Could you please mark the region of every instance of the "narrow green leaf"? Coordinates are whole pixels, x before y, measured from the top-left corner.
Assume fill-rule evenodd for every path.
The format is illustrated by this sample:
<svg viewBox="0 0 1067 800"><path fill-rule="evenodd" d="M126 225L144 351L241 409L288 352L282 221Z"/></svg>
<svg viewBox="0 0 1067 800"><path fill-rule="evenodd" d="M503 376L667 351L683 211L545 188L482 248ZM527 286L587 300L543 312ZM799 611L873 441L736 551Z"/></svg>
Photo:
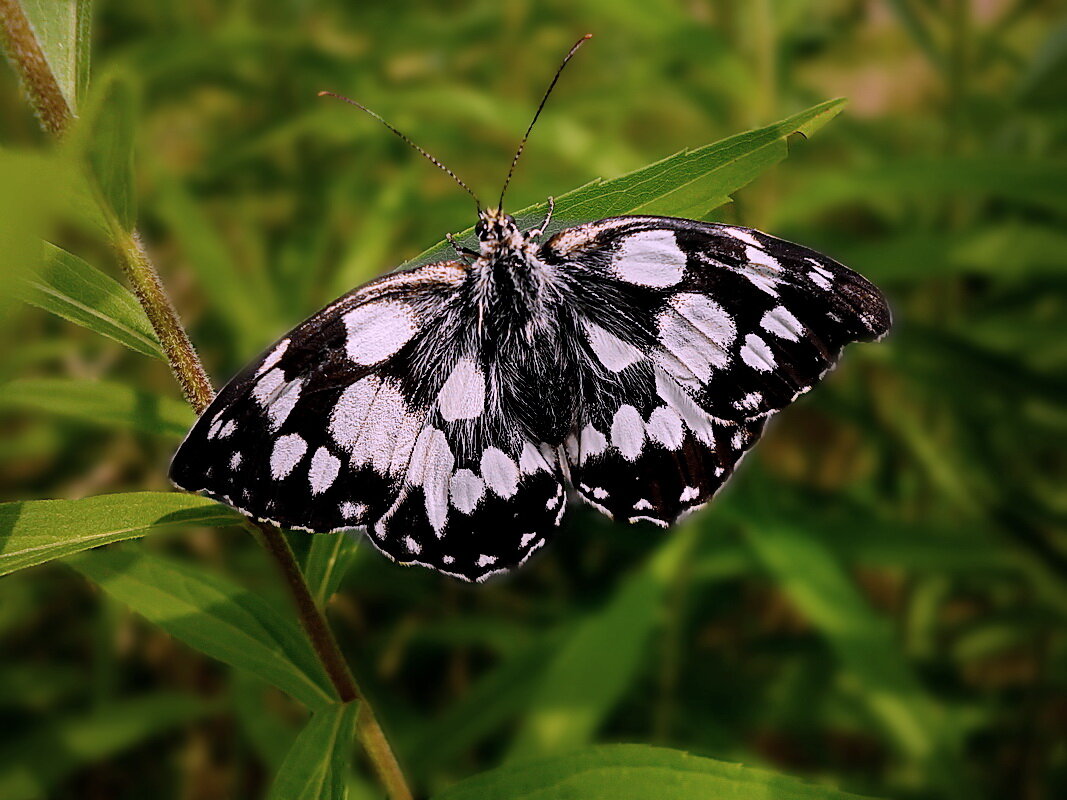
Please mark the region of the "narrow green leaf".
<svg viewBox="0 0 1067 800"><path fill-rule="evenodd" d="M238 523L244 518L233 509L203 497L179 493L140 492L104 495L77 500L36 500L0 504L0 576L102 545L145 535L149 532L197 526L224 526Z"/></svg>
<svg viewBox="0 0 1067 800"><path fill-rule="evenodd" d="M41 411L82 421L102 427L128 429L171 438L182 438L195 421L195 415L185 403L174 399L139 391L123 384L101 381L85 381L57 378L35 378L19 380L0 386L0 408L14 408Z"/></svg>
<svg viewBox="0 0 1067 800"><path fill-rule="evenodd" d="M747 132L692 150L685 150L630 173L610 180L596 180L556 198L554 220L563 224L634 213L703 216L730 199L731 194L754 180L762 173L788 155L787 139L796 132L809 137L842 111L846 101L838 99L822 103L767 127ZM448 257L453 251L448 241L439 243L405 265L423 263ZM547 203L540 203L515 213L517 219L541 219L547 211ZM456 237L462 239L471 236L473 227Z"/></svg>
<svg viewBox="0 0 1067 800"><path fill-rule="evenodd" d="M277 315L273 295L260 272L241 272L235 262L225 241L185 186L174 178L160 176L155 209L173 234L185 256L185 261L197 276L199 284L223 320L234 331L240 351L245 352L261 349L277 332Z"/></svg>
<svg viewBox="0 0 1067 800"><path fill-rule="evenodd" d="M826 638L848 676L846 684L902 753L920 763L945 792L953 796L960 795L963 770L959 758L959 743L956 731L924 689L903 656L888 621L876 615L834 557L813 533L780 520L766 520L748 529L748 541L754 552L795 604Z"/></svg>
<svg viewBox="0 0 1067 800"><path fill-rule="evenodd" d="M682 751L639 745L611 745L590 748L571 754L500 767L466 780L435 796L435 800L568 800L575 798L586 800L693 800L698 797L719 800L855 800L858 796L768 771L691 755Z"/></svg>
<svg viewBox="0 0 1067 800"><path fill-rule="evenodd" d="M88 86L89 77L91 0L20 0L23 10L33 27L35 35L47 62L71 111L76 114L81 100Z"/></svg>
<svg viewBox="0 0 1067 800"><path fill-rule="evenodd" d="M257 675L312 708L322 707L334 701L328 681L306 638L288 615L250 591L190 565L130 548L112 549L83 553L66 562L114 597L187 644L214 658Z"/></svg>
<svg viewBox="0 0 1067 800"><path fill-rule="evenodd" d="M36 728L9 738L9 744L0 751L0 796L7 800L35 800L52 795L52 790L78 767L96 763L161 733L197 719L210 711L210 707L194 696L163 693L114 703L87 713L81 712L55 720L44 721Z"/></svg>
<svg viewBox="0 0 1067 800"><path fill-rule="evenodd" d="M309 587L319 606L323 606L336 591L352 562L358 548L359 541L356 537L345 534L323 534L313 536L303 571Z"/></svg>
<svg viewBox="0 0 1067 800"><path fill-rule="evenodd" d="M278 772L269 795L269 800L343 800L346 796L346 778L352 752L358 702L328 706L317 711L297 739Z"/></svg>
<svg viewBox="0 0 1067 800"><path fill-rule="evenodd" d="M647 642L660 614L664 590L696 537L696 528L691 525L674 532L644 569L625 581L606 606L583 621L547 666L528 713L518 731L508 755L509 760L524 759L560 752L588 744L603 720L634 681L648 654Z"/></svg>
<svg viewBox="0 0 1067 800"><path fill-rule="evenodd" d="M129 80L117 74L110 77L100 91L98 101L93 103L88 125L86 147L88 159L104 199L125 231L132 231L136 223L136 197L133 184L134 176L134 151L137 96Z"/></svg>
<svg viewBox="0 0 1067 800"><path fill-rule="evenodd" d="M15 289L23 300L77 324L108 337L139 353L165 359L151 325L136 298L123 286L75 255L48 243L44 243L44 253L39 267L26 273L21 285Z"/></svg>

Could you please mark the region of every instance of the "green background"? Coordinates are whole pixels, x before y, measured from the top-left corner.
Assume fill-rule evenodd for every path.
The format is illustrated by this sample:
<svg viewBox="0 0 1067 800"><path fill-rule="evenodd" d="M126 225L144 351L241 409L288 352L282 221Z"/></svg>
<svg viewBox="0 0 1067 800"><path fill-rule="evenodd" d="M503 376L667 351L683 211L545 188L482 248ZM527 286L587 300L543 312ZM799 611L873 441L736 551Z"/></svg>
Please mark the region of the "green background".
<svg viewBox="0 0 1067 800"><path fill-rule="evenodd" d="M134 302L108 282L87 285L81 262L123 279L70 164L89 160L121 225L136 224L216 385L320 305L474 223L470 198L370 118L316 92L333 89L369 105L459 173L483 198L494 199L516 144L563 53L581 33L595 33L567 70L533 134L508 196L512 210L783 118L833 97L849 98L842 113L809 138L792 137L789 156L721 205L698 193L683 199L693 215L752 226L821 250L873 279L889 297L897 324L885 343L850 347L839 370L780 416L722 496L674 532L616 526L585 507L573 507L555 544L514 575L475 587L391 563L368 546L339 546L336 563L294 535L342 645L415 787L429 795L485 770L600 743L654 744L775 771L861 794L903 798L1056 798L1067 792L1067 575L1065 441L1067 426L1067 20L1061 3L1024 0L754 0L394 3L98 1L91 12L92 82L71 52L51 50L83 122L59 149L39 128L12 69L0 67L0 270L0 501L167 489L166 463L192 418ZM286 694L231 666L205 610L292 616L274 570L251 537L203 509L179 509L142 542L0 578L0 797L263 797L321 690L279 667L259 671ZM188 620L152 600L154 557L246 589L190 588ZM379 796L363 759L342 770L351 797ZM116 327L41 290L61 286L126 323ZM39 235L84 259L37 255ZM119 508L77 506L87 523L120 514ZM74 7L72 2L37 0L27 10ZM455 797L497 797L476 785ZM672 778L650 783L665 798Z"/></svg>

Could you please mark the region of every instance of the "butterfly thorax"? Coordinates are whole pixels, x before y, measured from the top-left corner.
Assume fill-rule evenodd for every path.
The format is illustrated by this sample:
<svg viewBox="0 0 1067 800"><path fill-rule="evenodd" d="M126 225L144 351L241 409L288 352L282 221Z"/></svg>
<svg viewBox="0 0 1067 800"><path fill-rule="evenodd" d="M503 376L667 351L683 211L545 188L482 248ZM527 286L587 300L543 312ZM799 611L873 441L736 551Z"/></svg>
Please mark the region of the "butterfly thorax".
<svg viewBox="0 0 1067 800"><path fill-rule="evenodd" d="M552 289L547 266L537 258L537 232L523 232L512 217L494 209L480 211L476 232L479 240L479 253L471 267L481 328L490 327L496 336L530 339L546 324L546 309Z"/></svg>

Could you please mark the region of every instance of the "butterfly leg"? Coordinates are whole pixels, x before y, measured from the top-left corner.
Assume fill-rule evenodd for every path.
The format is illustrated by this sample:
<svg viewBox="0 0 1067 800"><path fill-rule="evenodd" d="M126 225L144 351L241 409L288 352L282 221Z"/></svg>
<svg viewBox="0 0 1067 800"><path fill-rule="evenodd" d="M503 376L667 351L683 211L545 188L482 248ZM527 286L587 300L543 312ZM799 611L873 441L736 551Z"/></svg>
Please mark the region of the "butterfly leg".
<svg viewBox="0 0 1067 800"><path fill-rule="evenodd" d="M527 235L528 238L534 238L542 236L550 223L554 210L554 198L548 196L548 212L542 224L537 228L530 231Z"/></svg>
<svg viewBox="0 0 1067 800"><path fill-rule="evenodd" d="M479 253L458 243L453 234L446 234L446 239L460 257L477 257Z"/></svg>

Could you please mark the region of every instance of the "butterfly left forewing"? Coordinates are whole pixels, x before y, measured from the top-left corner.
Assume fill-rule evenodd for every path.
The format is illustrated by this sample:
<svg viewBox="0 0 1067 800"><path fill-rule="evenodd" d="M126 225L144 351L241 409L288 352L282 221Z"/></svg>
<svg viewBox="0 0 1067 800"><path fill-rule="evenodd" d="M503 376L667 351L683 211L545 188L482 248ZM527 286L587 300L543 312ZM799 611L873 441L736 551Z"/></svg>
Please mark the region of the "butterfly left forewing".
<svg viewBox="0 0 1067 800"><path fill-rule="evenodd" d="M317 531L334 531L361 525L384 513L403 481L409 455L430 408L424 399L411 396L388 370L398 360L403 360L427 333L442 302L463 277L461 264L444 263L386 277L336 301L288 333L233 380L217 396L188 435L171 463L171 479L181 488L204 493L231 504L252 516L288 527Z"/></svg>

